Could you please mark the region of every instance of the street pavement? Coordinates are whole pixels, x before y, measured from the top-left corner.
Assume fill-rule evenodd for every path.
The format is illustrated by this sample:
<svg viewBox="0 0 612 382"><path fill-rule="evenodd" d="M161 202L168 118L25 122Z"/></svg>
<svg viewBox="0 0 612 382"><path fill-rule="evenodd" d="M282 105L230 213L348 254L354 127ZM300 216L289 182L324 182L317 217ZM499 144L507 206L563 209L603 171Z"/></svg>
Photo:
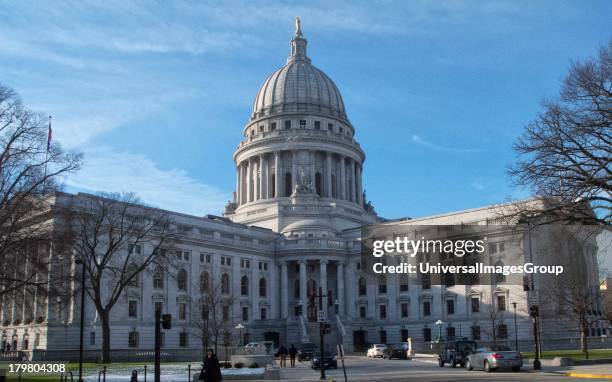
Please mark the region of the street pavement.
<svg viewBox="0 0 612 382"><path fill-rule="evenodd" d="M533 372L529 366L520 372L500 371L489 373L482 371L470 371L460 368L452 368L448 366L441 368L436 363L416 360L394 360L372 359L362 356L346 356L345 362L348 381L417 381L421 382L474 381L570 381L579 379L553 373L555 371L562 371L557 369L545 369L541 372ZM312 370L308 362L297 363L295 369L287 368L281 369L281 380L290 381L315 381L320 379L320 370ZM338 370L326 370L327 380L332 379L338 382L345 381L340 361L338 358ZM608 370L612 369L611 365L601 365L595 370L599 371L603 367ZM605 379L597 379L602 382Z"/></svg>

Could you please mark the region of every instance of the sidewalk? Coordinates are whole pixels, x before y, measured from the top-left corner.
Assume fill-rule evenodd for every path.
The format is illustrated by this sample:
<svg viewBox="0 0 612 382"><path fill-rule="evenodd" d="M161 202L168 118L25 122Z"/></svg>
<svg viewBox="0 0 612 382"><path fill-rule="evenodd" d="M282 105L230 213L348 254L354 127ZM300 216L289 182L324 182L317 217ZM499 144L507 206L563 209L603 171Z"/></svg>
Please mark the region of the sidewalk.
<svg viewBox="0 0 612 382"><path fill-rule="evenodd" d="M578 378L605 379L612 380L612 364L599 364L597 365L580 365L560 367L544 366L542 368L539 372L555 374ZM524 364L523 369L530 372L538 372L534 370L532 364Z"/></svg>

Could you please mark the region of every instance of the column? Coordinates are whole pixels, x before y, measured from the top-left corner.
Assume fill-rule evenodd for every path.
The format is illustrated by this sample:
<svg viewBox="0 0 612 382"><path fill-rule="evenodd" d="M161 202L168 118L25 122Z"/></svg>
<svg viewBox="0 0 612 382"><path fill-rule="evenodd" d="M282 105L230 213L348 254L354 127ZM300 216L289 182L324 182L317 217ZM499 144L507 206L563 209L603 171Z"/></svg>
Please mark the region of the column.
<svg viewBox="0 0 612 382"><path fill-rule="evenodd" d="M280 294L281 292L280 304L281 318L288 318L288 277L287 264L284 260L280 265L281 269L281 287Z"/></svg>
<svg viewBox="0 0 612 382"><path fill-rule="evenodd" d="M340 199L346 199L346 180L345 161L345 157L341 155L339 163L340 167Z"/></svg>
<svg viewBox="0 0 612 382"><path fill-rule="evenodd" d="M346 315L349 317L355 317L355 299L357 292L358 284L357 286L356 275L357 273L355 263L354 261L349 261L347 265L348 267L346 274L346 285L348 285L348 289L346 291Z"/></svg>
<svg viewBox="0 0 612 382"><path fill-rule="evenodd" d="M316 175L316 168L315 164L316 158L316 153L314 150L309 152L310 160L310 181L312 186L316 194L316 181L315 183Z"/></svg>
<svg viewBox="0 0 612 382"><path fill-rule="evenodd" d="M258 199L264 199L264 174L263 155L259 154L258 171Z"/></svg>
<svg viewBox="0 0 612 382"><path fill-rule="evenodd" d="M250 160L251 159L248 159L246 164L247 168L246 169L246 203L249 203L251 200L251 189L252 169L252 164Z"/></svg>
<svg viewBox="0 0 612 382"><path fill-rule="evenodd" d="M281 152L277 151L274 153L275 165L275 183L274 188L275 192L274 196L279 198L282 194L281 189L280 191L281 185L281 179L282 175L281 168L281 158L280 153Z"/></svg>
<svg viewBox="0 0 612 382"><path fill-rule="evenodd" d="M239 165L239 176L238 197L238 201L241 206L244 202L244 179L245 175L244 166L242 162Z"/></svg>
<svg viewBox="0 0 612 382"><path fill-rule="evenodd" d="M263 179L263 198L267 199L271 198L270 183L270 178L269 163L268 159L265 154L264 156L263 154L263 172L264 170Z"/></svg>
<svg viewBox="0 0 612 382"><path fill-rule="evenodd" d="M338 261L337 266L337 290L338 310L338 314L341 316L345 316L344 294L345 296L344 283L344 263Z"/></svg>
<svg viewBox="0 0 612 382"><path fill-rule="evenodd" d="M251 281L250 291L251 303L251 308L252 312L251 316L253 320L260 319L259 303L260 299L259 292L259 283L260 275L254 271L256 263L253 259L250 259L252 272L248 275Z"/></svg>
<svg viewBox="0 0 612 382"><path fill-rule="evenodd" d="M308 301L307 296L307 289L306 260L299 260L299 286L300 298L302 306L302 313L303 317L306 313L306 310Z"/></svg>
<svg viewBox="0 0 612 382"><path fill-rule="evenodd" d="M297 151L291 151L292 159L292 168L291 179L292 183L290 193L291 194L295 188L297 184L298 171L297 168Z"/></svg>
<svg viewBox="0 0 612 382"><path fill-rule="evenodd" d="M322 292L323 295L327 295L328 290L327 281L327 267L328 261L326 260L320 260L320 285ZM323 300L323 309L326 313L328 310L328 305L327 298L326 296Z"/></svg>
<svg viewBox="0 0 612 382"><path fill-rule="evenodd" d="M362 167L359 163L356 167L356 173L357 193L357 201L361 207L362 206L363 206L364 201L363 201L362 180Z"/></svg>
<svg viewBox="0 0 612 382"><path fill-rule="evenodd" d="M235 202L238 204L240 204L239 194L240 184L240 171L239 164L236 168L236 185L234 198L234 202Z"/></svg>
<svg viewBox="0 0 612 382"><path fill-rule="evenodd" d="M356 170L355 161L351 159L350 164L350 198L347 198L351 201L356 202L356 191L355 193L356 187L355 172Z"/></svg>
<svg viewBox="0 0 612 382"><path fill-rule="evenodd" d="M325 195L330 198L332 197L332 168L331 153L327 151L326 156L326 176Z"/></svg>

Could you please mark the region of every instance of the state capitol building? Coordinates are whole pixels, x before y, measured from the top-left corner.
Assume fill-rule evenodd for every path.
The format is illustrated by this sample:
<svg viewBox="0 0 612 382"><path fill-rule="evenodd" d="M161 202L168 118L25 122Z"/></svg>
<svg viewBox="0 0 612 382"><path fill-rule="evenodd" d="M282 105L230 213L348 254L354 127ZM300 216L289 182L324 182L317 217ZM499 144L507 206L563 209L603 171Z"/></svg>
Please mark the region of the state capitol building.
<svg viewBox="0 0 612 382"><path fill-rule="evenodd" d="M324 306L331 329L325 340L331 346L342 343L348 351L361 350L371 343L397 343L411 338L415 347L425 348L441 334L443 339L466 337L485 342L491 342L494 330L497 342L514 344L514 312L518 317L517 330L521 348L532 349L533 328L523 283L500 278L492 285L430 285L414 275L407 276L390 274L383 277L368 276L361 270L361 227L375 224L426 225L496 224L495 208L491 206L433 216L391 222L378 216L363 192L363 167L366 156L356 138L356 127L351 124L339 89L325 73L313 65L307 51L307 42L298 23L286 64L268 76L256 95L250 115L233 156L236 174L236 189L222 216L209 215L202 217L170 212L180 234L176 274L171 275L152 269L145 272L126 289L111 314L111 345L113 349L153 349L154 308L160 308L173 316L173 328L164 333L163 346L169 349L201 349L202 343L198 321L202 318L201 287L203 280L219 284L222 296L217 312L232 334L232 343L267 340L286 345L320 341L316 308L308 304L310 294L320 288L326 295ZM57 306L47 301L35 301L33 312L6 296L0 304L1 341L16 350L44 349L48 350L79 349L79 298ZM486 251L492 263L504 262L504 256L524 256L523 235L501 229L489 236ZM85 307L85 349L101 349L101 323L91 300ZM578 333L552 324L556 314L550 312L550 326L543 310L543 341L561 342L580 337ZM594 248L583 255L586 264L585 283L597 289L598 277ZM59 205L92 195L57 193L54 203ZM593 337L605 334L608 329L602 321L591 328ZM487 306L497 312L494 321L487 311ZM566 250L558 253L558 257L569 256ZM235 327L240 324L244 326L239 335Z"/></svg>

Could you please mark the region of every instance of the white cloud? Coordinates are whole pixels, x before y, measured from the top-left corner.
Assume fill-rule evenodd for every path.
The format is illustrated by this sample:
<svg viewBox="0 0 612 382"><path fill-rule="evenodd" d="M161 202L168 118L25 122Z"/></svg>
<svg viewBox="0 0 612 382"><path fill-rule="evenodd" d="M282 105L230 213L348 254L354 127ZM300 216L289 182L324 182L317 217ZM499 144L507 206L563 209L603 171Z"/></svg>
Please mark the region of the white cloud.
<svg viewBox="0 0 612 382"><path fill-rule="evenodd" d="M66 179L66 185L70 192L79 191L92 192L107 191L112 192L133 191L147 204L169 210L201 216L208 213L219 214L231 193L223 191L194 179L183 171L178 169L165 170L160 168L153 162L145 156L122 152L118 152L109 147L101 147L85 151L85 160L84 169Z"/></svg>
<svg viewBox="0 0 612 382"><path fill-rule="evenodd" d="M419 135L413 134L411 137L412 142L418 145L439 151L468 153L481 152L485 150L474 148L464 148L445 146L430 142L421 138Z"/></svg>

